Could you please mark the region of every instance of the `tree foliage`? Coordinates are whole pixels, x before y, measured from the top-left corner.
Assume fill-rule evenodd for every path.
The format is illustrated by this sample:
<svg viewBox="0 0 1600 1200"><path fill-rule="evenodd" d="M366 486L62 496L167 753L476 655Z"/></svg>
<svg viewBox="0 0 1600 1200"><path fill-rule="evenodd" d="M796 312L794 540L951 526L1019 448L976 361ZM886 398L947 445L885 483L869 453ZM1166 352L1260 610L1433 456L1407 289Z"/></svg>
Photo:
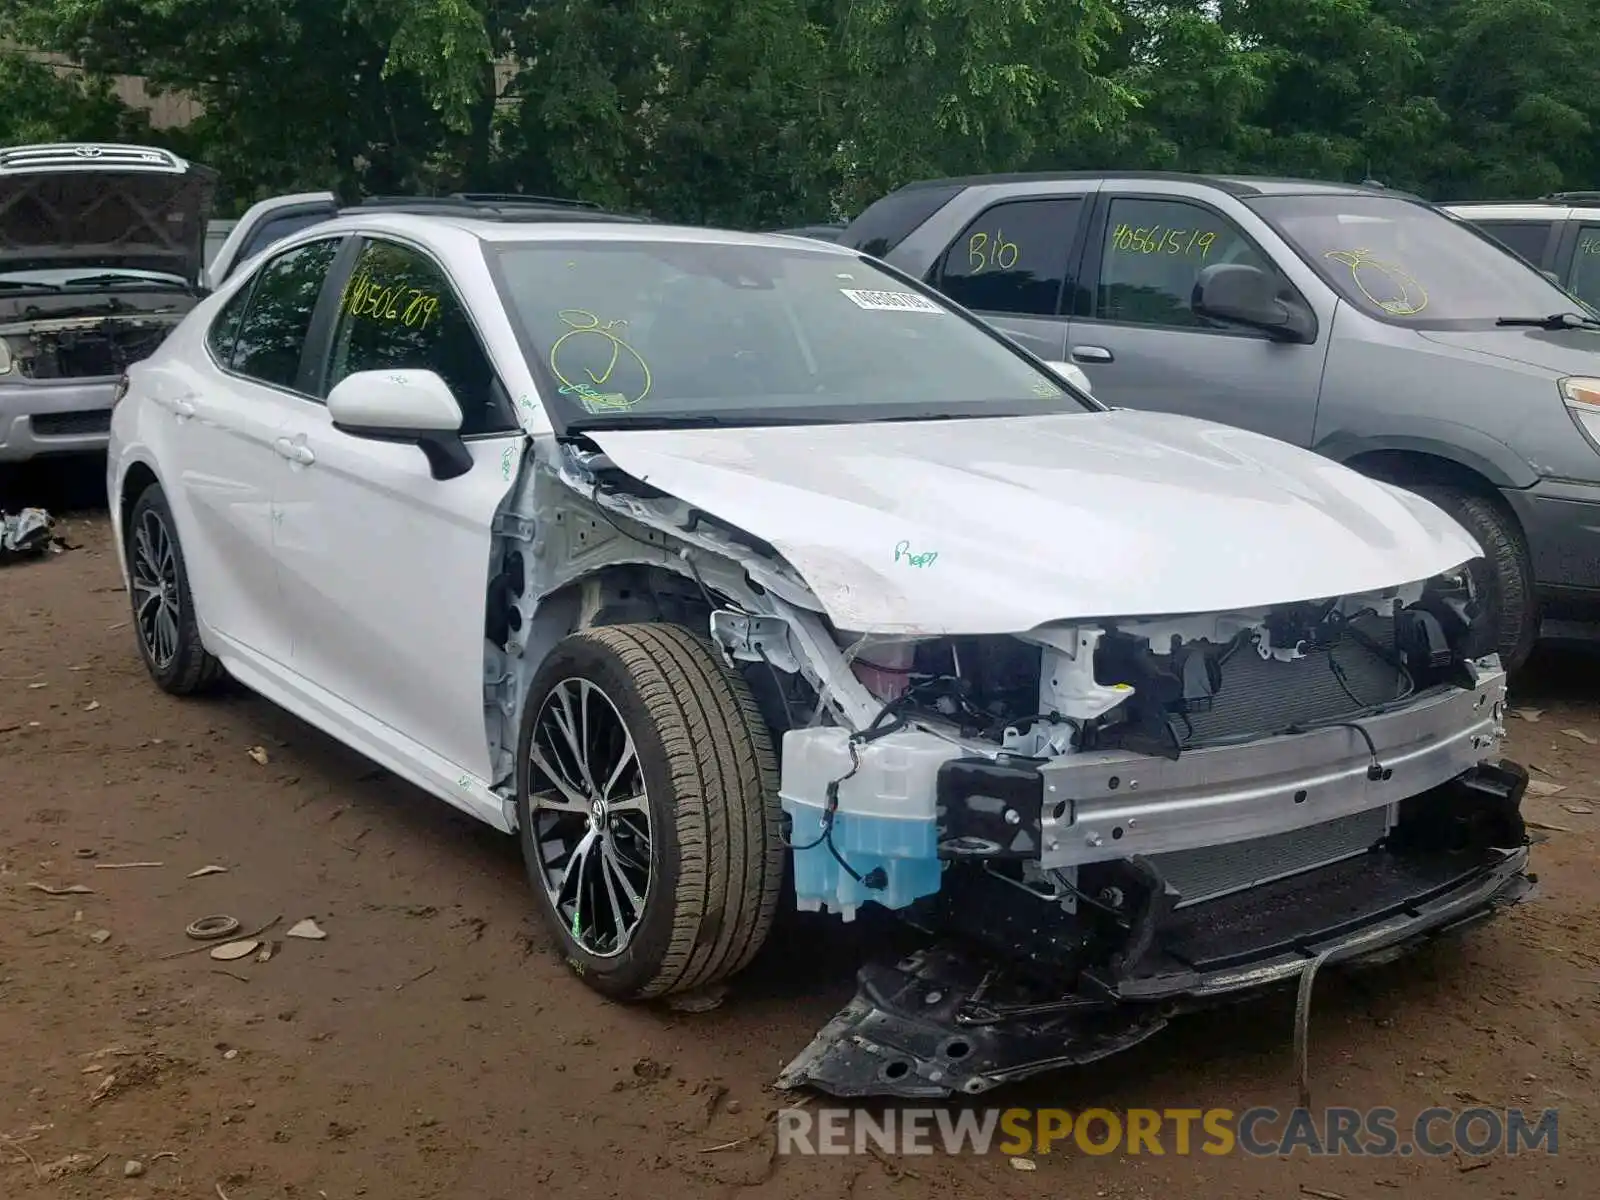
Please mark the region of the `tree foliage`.
<svg viewBox="0 0 1600 1200"><path fill-rule="evenodd" d="M680 219L756 227L851 213L887 189L922 176L1014 169L1120 167L1282 173L1341 179L1375 178L1440 198L1527 197L1561 187L1600 187L1600 7L1591 0L550 0L534 5L499 0L92 0L0 0L9 44L65 55L84 70L61 75L14 51L0 53L0 138L145 137L141 116L120 106L105 81L120 73L193 96L204 112L191 126L158 136L223 171L234 208L269 193L329 186L346 194L467 189L564 193Z"/></svg>

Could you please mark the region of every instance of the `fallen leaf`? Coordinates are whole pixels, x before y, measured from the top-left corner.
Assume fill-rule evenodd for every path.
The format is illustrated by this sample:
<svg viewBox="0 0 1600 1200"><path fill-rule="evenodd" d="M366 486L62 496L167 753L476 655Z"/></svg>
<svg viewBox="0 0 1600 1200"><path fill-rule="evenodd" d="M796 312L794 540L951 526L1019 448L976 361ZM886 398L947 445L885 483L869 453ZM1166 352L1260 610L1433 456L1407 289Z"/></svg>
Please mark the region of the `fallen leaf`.
<svg viewBox="0 0 1600 1200"><path fill-rule="evenodd" d="M231 961L243 958L255 952L261 946L258 941L251 939L229 942L213 947L210 951L210 958L221 961Z"/></svg>
<svg viewBox="0 0 1600 1200"><path fill-rule="evenodd" d="M1600 740L1581 730L1569 728L1560 731L1565 735L1576 739L1590 745L1595 745L1600 744Z"/></svg>
<svg viewBox="0 0 1600 1200"><path fill-rule="evenodd" d="M29 882L26 886L30 889L39 891L52 896L94 894L92 889L80 884L75 884L62 887L56 887L36 882Z"/></svg>
<svg viewBox="0 0 1600 1200"><path fill-rule="evenodd" d="M312 918L306 918L287 930L284 936L308 940L324 940L327 935Z"/></svg>
<svg viewBox="0 0 1600 1200"><path fill-rule="evenodd" d="M1530 780L1527 786L1527 792L1537 796L1552 796L1566 790L1566 785L1549 783L1542 780Z"/></svg>
<svg viewBox="0 0 1600 1200"><path fill-rule="evenodd" d="M256 746L249 749L248 756L258 764L264 766L269 763L269 755L265 748L260 746Z"/></svg>
<svg viewBox="0 0 1600 1200"><path fill-rule="evenodd" d="M96 700L92 700L83 706L83 712L91 712L100 707L100 701Z"/></svg>
<svg viewBox="0 0 1600 1200"><path fill-rule="evenodd" d="M228 869L226 867L218 865L206 865L190 873L187 877L192 879L215 874L226 873Z"/></svg>

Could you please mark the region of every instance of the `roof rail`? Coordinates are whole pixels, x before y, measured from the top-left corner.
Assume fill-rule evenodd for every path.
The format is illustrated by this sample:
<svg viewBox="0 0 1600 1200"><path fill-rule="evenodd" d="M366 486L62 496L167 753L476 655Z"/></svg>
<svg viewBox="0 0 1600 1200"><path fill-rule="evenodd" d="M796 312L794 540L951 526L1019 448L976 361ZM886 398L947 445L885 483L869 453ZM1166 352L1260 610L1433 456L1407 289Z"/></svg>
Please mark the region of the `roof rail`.
<svg viewBox="0 0 1600 1200"><path fill-rule="evenodd" d="M590 202L569 199L493 193L457 193L444 196L373 196L341 209L342 213L383 211L416 215L456 216L482 220L519 221L607 221L646 223L649 218L609 212Z"/></svg>
<svg viewBox="0 0 1600 1200"><path fill-rule="evenodd" d="M1600 191L1583 191L1566 191L1551 193L1541 197L1540 200L1546 202L1576 204L1593 204L1600 203Z"/></svg>

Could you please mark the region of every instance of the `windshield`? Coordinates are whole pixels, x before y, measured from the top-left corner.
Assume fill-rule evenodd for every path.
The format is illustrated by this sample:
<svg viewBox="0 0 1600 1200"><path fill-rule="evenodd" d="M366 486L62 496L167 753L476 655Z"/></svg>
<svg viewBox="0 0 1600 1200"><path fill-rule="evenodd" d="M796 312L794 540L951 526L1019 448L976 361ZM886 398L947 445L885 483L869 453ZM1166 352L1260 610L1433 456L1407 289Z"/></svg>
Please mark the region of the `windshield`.
<svg viewBox="0 0 1600 1200"><path fill-rule="evenodd" d="M1590 313L1588 308L1537 271L1467 225L1420 203L1386 196L1342 194L1258 197L1248 201L1344 299L1370 315L1393 323L1421 328L1444 329L1492 325L1499 318L1541 317L1560 312Z"/></svg>
<svg viewBox="0 0 1600 1200"><path fill-rule="evenodd" d="M531 362L557 396L552 416L567 427L642 426L657 423L833 422L1098 411L1098 406L1033 364L1001 338L861 258L818 248L700 242L622 241L616 242L504 244L486 249L497 281Z"/></svg>

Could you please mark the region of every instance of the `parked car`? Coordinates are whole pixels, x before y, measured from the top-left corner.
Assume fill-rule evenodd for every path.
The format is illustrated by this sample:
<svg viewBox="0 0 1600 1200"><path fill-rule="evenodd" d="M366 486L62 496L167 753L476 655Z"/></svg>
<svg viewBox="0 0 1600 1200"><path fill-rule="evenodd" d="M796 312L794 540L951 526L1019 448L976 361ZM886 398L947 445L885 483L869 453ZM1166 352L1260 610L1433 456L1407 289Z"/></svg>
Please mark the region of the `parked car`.
<svg viewBox="0 0 1600 1200"><path fill-rule="evenodd" d="M1589 306L1600 310L1600 192L1567 192L1553 194L1531 203L1462 202L1444 205L1446 211L1473 224L1550 277Z"/></svg>
<svg viewBox="0 0 1600 1200"><path fill-rule="evenodd" d="M705 988L738 973L764 944L782 897L850 919L872 902L931 932L924 955L868 969L861 994L783 1077L841 1092L967 1093L1141 1040L1177 1009L1300 978L1312 964L1392 954L1520 897L1528 851L1519 809L1527 774L1498 759L1506 678L1495 656L1473 657L1477 611L1462 570L1480 551L1465 529L1429 502L1268 436L1170 414L1107 410L1018 346L902 273L826 242L658 225L586 210L464 201L359 210L290 235L234 273L149 359L130 367L113 420L107 486L138 651L159 687L183 695L229 675L432 794L520 840L537 908L570 967L599 994L631 1002Z"/></svg>
<svg viewBox="0 0 1600 1200"><path fill-rule="evenodd" d="M0 462L16 462L42 455L104 451L116 381L127 366L149 354L199 299L207 218L217 182L216 172L155 147L102 143L66 143L0 148Z"/></svg>
<svg viewBox="0 0 1600 1200"><path fill-rule="evenodd" d="M206 277L207 286L214 289L268 247L295 232L330 219L346 210L331 191L279 195L259 201L244 213L210 262ZM360 202L353 210L370 210L375 208L433 206L448 210L469 203L479 212L508 205L520 213L532 205L550 209L598 211L592 203L569 198L497 193L456 193L442 197L374 196Z"/></svg>
<svg viewBox="0 0 1600 1200"><path fill-rule="evenodd" d="M1090 372L1096 396L1111 405L1178 412L1241 426L1285 440L1429 497L1469 529L1487 553L1472 572L1490 613L1489 632L1508 668L1523 664L1539 634L1542 612L1593 610L1600 588L1600 324L1559 288L1485 236L1415 197L1375 187L1270 179L1129 172L985 176L910 184L869 206L839 238L935 286L1045 359L1074 361Z"/></svg>
<svg viewBox="0 0 1600 1200"><path fill-rule="evenodd" d="M846 223L836 222L812 224L778 229L771 232L793 236L801 236L823 241L836 242Z"/></svg>

